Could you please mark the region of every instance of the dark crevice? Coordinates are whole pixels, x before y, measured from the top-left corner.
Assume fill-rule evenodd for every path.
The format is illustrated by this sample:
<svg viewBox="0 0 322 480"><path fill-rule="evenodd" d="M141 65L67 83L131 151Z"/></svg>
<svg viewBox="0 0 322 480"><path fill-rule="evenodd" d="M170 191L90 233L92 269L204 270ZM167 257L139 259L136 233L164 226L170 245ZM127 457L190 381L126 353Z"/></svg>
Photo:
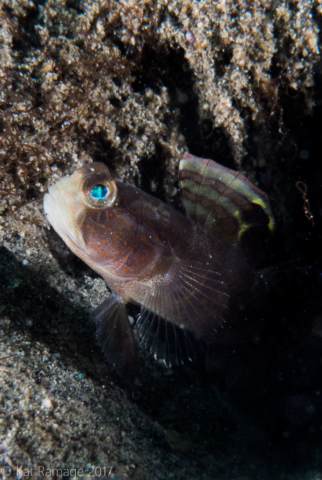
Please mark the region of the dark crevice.
<svg viewBox="0 0 322 480"><path fill-rule="evenodd" d="M183 70L183 66L186 62L184 58L184 54L183 50L176 51L172 50L168 51L157 51L150 47L145 46L142 52L140 60L140 68L132 71L134 79L132 86L134 92L137 93L141 92L148 88L159 91L162 85L171 88L175 88L179 85L178 80L182 80L184 72Z"/></svg>
<svg viewBox="0 0 322 480"><path fill-rule="evenodd" d="M217 75L222 77L225 73L231 61L232 55L232 50L228 48L222 48L219 52L215 59L215 70Z"/></svg>
<svg viewBox="0 0 322 480"><path fill-rule="evenodd" d="M138 165L140 174L140 188L145 191L152 195L157 197L165 201L164 185L164 181L166 172L164 166L164 157L162 152L162 148L160 145L156 145L156 154L152 157L146 157L141 159Z"/></svg>
<svg viewBox="0 0 322 480"><path fill-rule="evenodd" d="M35 27L39 22L39 15L40 13L38 4L35 4L35 6L31 8L26 9L26 16L13 17L11 13L10 23L13 28L13 37L12 42L13 50L20 53L20 61L22 61L24 57L27 53L30 48L40 48L39 38L36 32Z"/></svg>
<svg viewBox="0 0 322 480"><path fill-rule="evenodd" d="M117 164L120 158L120 154L117 148L114 147L111 142L104 138L104 132L85 137L82 142L83 147L85 150L93 160L95 162L103 162L111 171L112 176L117 169Z"/></svg>

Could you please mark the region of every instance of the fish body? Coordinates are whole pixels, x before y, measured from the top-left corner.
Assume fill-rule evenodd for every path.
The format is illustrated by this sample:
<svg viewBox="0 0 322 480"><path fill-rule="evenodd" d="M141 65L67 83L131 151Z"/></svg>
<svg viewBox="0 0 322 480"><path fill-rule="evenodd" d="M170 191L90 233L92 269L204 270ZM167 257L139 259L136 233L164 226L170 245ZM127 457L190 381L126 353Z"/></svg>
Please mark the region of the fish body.
<svg viewBox="0 0 322 480"><path fill-rule="evenodd" d="M97 336L107 358L123 376L132 376L136 361L137 349L132 327L128 320L125 305L131 303L141 307L138 327L145 346L168 366L193 356L191 337L213 343L218 330L229 317L231 310L252 286L254 275L237 248L243 238L253 229L272 229L272 216L266 195L251 184L245 177L214 162L185 154L180 163L180 185L187 216L133 186L114 180L105 164L95 163L78 169L73 175L63 178L51 187L44 198L44 209L50 223L73 252L104 278L112 293L91 315L97 326Z"/></svg>

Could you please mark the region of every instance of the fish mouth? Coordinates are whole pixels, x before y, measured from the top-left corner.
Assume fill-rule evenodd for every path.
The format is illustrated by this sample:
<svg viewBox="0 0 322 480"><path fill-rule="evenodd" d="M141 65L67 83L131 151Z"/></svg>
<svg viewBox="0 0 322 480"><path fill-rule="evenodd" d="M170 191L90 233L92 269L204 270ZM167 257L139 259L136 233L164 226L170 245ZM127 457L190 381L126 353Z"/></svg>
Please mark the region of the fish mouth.
<svg viewBox="0 0 322 480"><path fill-rule="evenodd" d="M68 246L74 250L82 247L84 243L82 235L76 223L77 219L76 215L71 203L66 200L71 198L71 194L65 191L66 182L67 178L65 177L49 188L48 193L44 194L43 205L44 211L48 221L57 233L58 233Z"/></svg>

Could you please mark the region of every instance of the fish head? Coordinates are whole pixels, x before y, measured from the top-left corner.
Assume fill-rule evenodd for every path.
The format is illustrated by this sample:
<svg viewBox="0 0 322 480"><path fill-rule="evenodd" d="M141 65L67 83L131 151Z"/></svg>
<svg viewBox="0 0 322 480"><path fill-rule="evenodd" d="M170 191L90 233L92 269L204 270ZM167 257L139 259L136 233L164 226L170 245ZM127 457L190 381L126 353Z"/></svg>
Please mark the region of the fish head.
<svg viewBox="0 0 322 480"><path fill-rule="evenodd" d="M115 202L117 195L117 186L108 169L103 163L94 163L88 166L84 166L78 169L71 175L66 176L57 181L54 185L50 186L47 194L45 194L43 204L45 213L50 224L71 250L75 253L93 268L93 250L90 245L92 238L91 234L95 231L97 239L101 242L105 232L98 231L100 222L103 225L108 212Z"/></svg>

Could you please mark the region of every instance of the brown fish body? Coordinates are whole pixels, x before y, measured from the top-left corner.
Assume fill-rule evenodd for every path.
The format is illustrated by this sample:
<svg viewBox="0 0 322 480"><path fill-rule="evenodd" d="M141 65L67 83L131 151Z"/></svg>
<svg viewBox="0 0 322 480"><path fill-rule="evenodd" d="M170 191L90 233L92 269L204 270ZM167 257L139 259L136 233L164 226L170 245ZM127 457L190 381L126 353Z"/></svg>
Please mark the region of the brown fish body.
<svg viewBox="0 0 322 480"><path fill-rule="evenodd" d="M202 197L201 192L205 182L198 186L197 172L187 173L188 169L182 171L182 188L189 216L185 216L164 203L132 186L113 180L104 164L94 164L89 167L82 167L70 177L66 177L50 188L44 200L44 207L50 222L71 249L104 278L113 293L92 315L98 330L98 339L108 358L121 374L128 375L132 372L136 356L136 343L126 315L125 304L129 302L141 306L139 328L145 344L155 356L160 356L167 365L180 362L185 356L189 358L191 348L189 335L210 342L215 338L217 329L222 326L229 315L229 308L237 303L247 288L251 287L253 275L243 258L230 244L212 233L213 223L206 230L194 216L204 215L208 223L213 207L209 208L209 195ZM222 237L236 238L237 234L246 224L230 234L228 230L232 224L231 218L228 223L223 221ZM196 159L199 168L204 166L200 158L185 156L187 160ZM193 179L194 185L187 185L185 178ZM188 167L195 168L195 163L188 163Z"/></svg>
<svg viewBox="0 0 322 480"><path fill-rule="evenodd" d="M217 271L226 256L226 266L230 263L228 257L233 256L236 262L237 256L226 245L212 237L189 219L163 202L143 192L132 186L117 182L118 190L118 199L112 210L107 212L97 211L88 212L83 227L83 236L86 243L91 245L92 249L91 261L100 266L99 272L113 291L125 301L141 305L145 299L147 289L152 289L158 284L170 284L175 281L176 271L181 261L194 262Z"/></svg>

